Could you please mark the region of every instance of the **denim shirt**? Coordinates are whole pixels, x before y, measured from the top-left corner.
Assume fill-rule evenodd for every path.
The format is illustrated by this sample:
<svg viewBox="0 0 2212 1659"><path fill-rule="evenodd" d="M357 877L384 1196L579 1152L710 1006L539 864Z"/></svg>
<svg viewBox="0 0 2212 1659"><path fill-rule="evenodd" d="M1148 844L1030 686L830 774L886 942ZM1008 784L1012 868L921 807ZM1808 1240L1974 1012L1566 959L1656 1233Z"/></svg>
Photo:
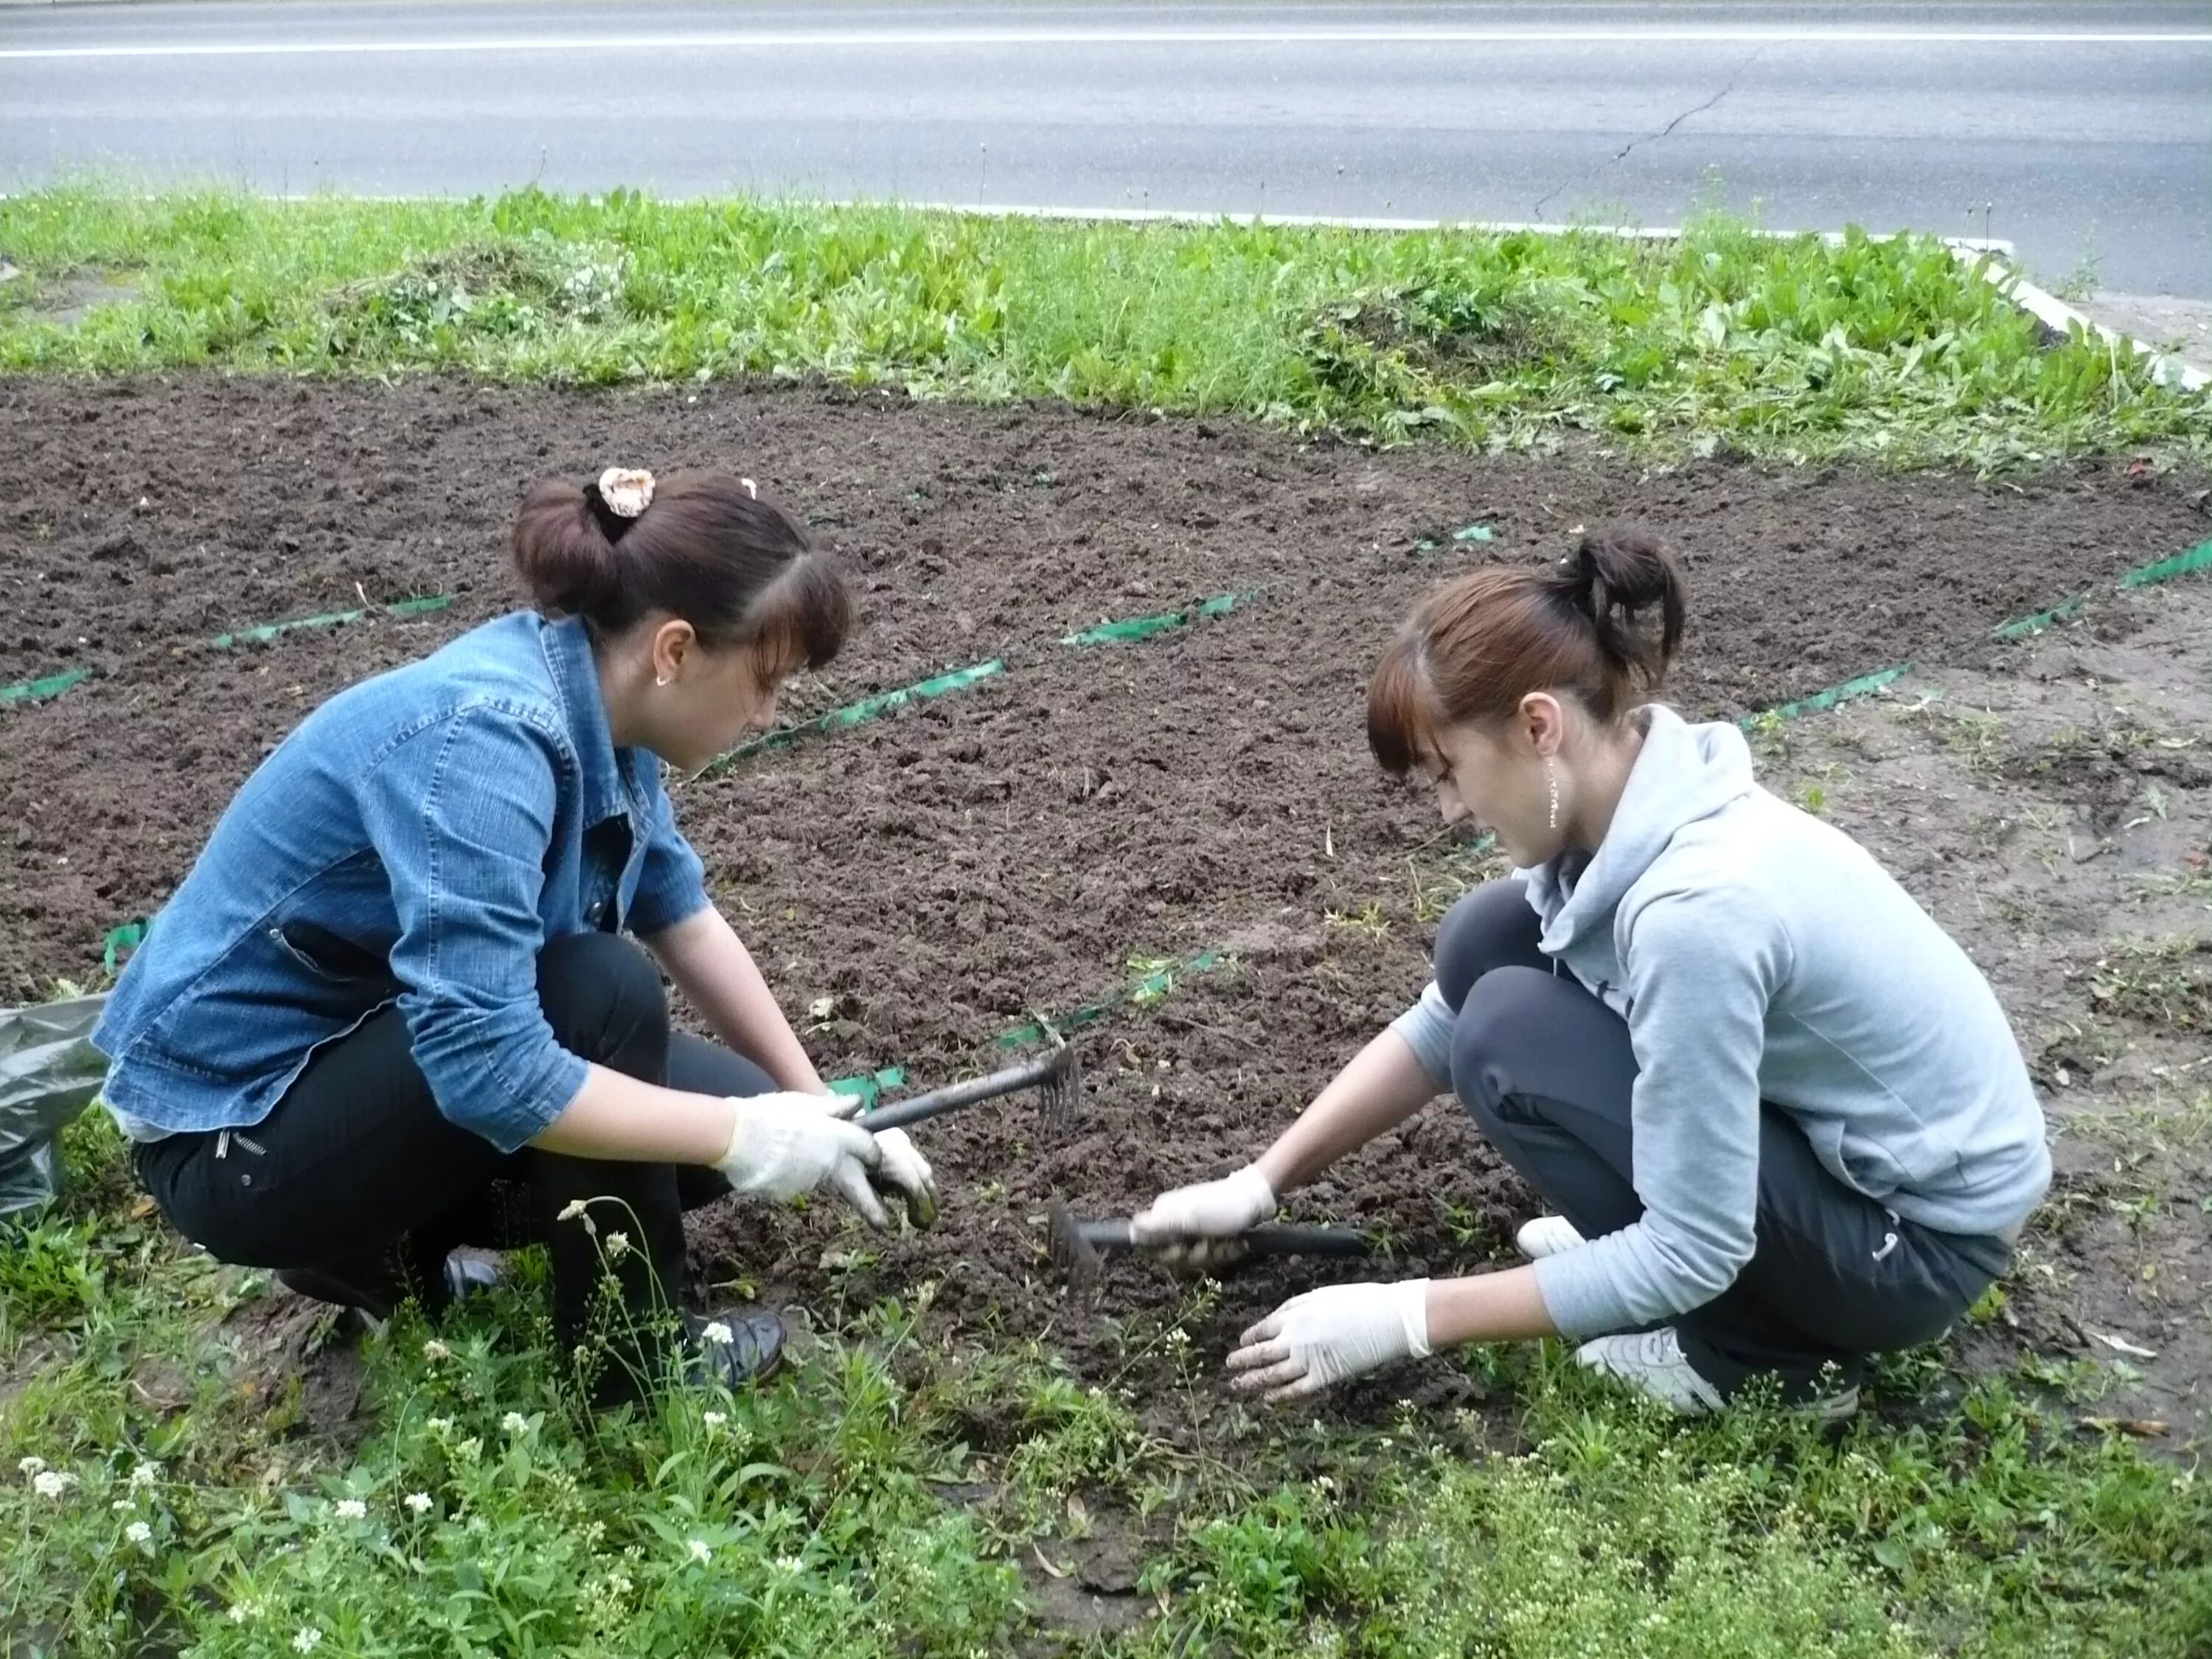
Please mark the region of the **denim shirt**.
<svg viewBox="0 0 2212 1659"><path fill-rule="evenodd" d="M325 702L273 751L241 788L121 977L93 1040L111 1061L105 1099L126 1127L140 1136L251 1126L271 1112L315 1050L396 1001L441 1111L507 1152L539 1134L583 1085L587 1063L559 1046L539 1007L536 959L547 939L615 927L649 937L706 907L702 862L676 829L655 757L611 744L589 637L582 623L521 612L477 628L426 659L350 687Z"/></svg>

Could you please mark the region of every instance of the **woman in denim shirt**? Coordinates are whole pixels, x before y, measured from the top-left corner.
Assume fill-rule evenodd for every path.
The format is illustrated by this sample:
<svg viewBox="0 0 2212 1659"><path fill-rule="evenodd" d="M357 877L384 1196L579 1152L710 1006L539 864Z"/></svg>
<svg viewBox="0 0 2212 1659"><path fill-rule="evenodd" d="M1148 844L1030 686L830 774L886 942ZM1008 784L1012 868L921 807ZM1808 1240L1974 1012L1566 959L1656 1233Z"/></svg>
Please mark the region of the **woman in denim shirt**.
<svg viewBox="0 0 2212 1659"><path fill-rule="evenodd" d="M701 861L675 827L659 769L694 769L771 721L781 683L836 656L851 621L845 586L790 515L728 475L609 471L590 485L543 482L526 498L514 533L513 557L538 607L480 627L422 660L345 690L317 709L247 780L118 985L95 1040L112 1061L106 1099L135 1142L137 1173L173 1225L225 1261L274 1268L297 1290L380 1315L411 1292L434 1314L465 1283L456 1247L540 1240L550 1251L556 1331L566 1353L590 1345L594 1286L611 1270L626 1306L593 1387L603 1403L626 1398L670 1364L730 1383L774 1363L782 1328L761 1309L672 1323L684 1258L682 1212L732 1190L784 1198L827 1183L881 1226L880 1184L921 1217L934 1207L930 1170L902 1134L872 1134L842 1116L744 945L707 896ZM671 1031L664 971L723 1042Z"/></svg>

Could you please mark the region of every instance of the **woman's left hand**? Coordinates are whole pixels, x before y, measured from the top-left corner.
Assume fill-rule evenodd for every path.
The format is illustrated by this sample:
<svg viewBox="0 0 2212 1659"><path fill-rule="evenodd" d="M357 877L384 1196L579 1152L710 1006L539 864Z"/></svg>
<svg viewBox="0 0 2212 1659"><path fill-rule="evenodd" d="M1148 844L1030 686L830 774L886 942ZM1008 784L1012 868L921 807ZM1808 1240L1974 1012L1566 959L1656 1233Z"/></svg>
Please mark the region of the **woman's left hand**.
<svg viewBox="0 0 2212 1659"><path fill-rule="evenodd" d="M1370 1283L1326 1287L1294 1297L1245 1333L1227 1363L1236 1389L1279 1402L1311 1395L1333 1384L1398 1359L1428 1356L1427 1279L1387 1284Z"/></svg>
<svg viewBox="0 0 2212 1659"><path fill-rule="evenodd" d="M882 1160L871 1174L874 1185L899 1195L904 1205L909 1224L920 1231L932 1226L938 1216L939 1194L931 1166L902 1129L888 1129L874 1133ZM827 1109L835 1115L851 1121L870 1103L862 1095L829 1091L825 1088L821 1091L831 1103Z"/></svg>
<svg viewBox="0 0 2212 1659"><path fill-rule="evenodd" d="M873 1173L877 1182L902 1194L910 1224L919 1230L933 1225L938 1213L938 1191L931 1166L903 1131L894 1128L876 1132L875 1138L882 1160Z"/></svg>

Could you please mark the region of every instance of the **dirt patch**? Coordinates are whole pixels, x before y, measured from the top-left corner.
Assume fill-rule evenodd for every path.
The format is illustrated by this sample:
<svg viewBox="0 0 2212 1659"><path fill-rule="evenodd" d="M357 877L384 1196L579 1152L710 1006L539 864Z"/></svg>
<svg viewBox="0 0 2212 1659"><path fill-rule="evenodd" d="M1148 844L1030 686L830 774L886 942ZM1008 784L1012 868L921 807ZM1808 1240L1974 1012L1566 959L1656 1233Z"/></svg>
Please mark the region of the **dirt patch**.
<svg viewBox="0 0 2212 1659"><path fill-rule="evenodd" d="M273 1285L238 1305L221 1323L221 1338L235 1353L235 1363L225 1378L238 1409L259 1409L270 1427L314 1436L346 1448L358 1442L366 1426L358 1415L366 1374L359 1346L361 1328L356 1316Z"/></svg>
<svg viewBox="0 0 2212 1659"><path fill-rule="evenodd" d="M861 1304L927 1283L959 1329L1045 1332L1092 1377L1168 1375L1316 1276L1279 1264L1199 1292L1133 1263L1114 1265L1097 1300L1071 1303L1046 1266L1041 1213L1054 1196L1105 1215L1243 1159L1421 986L1431 927L1472 869L1440 839L1428 802L1380 779L1359 738L1363 680L1380 641L1418 592L1474 559L1556 557L1576 524L1633 516L1664 529L1689 559L1694 629L1674 698L1696 714L1736 714L1910 655L2017 684L2037 645L1987 665L1945 646L2203 537L2190 482L2091 468L2022 485L1706 464L1658 473L1587 455L1540 461L1304 444L1234 426L1102 420L1053 408L960 409L812 389L582 396L430 384L390 390L196 378L116 383L0 380L0 427L29 483L0 517L0 677L90 666L93 682L47 704L9 710L0 802L0 997L94 968L105 928L159 903L246 772L319 699L361 674L409 659L507 605L501 550L514 502L530 478L621 461L737 466L804 510L857 573L862 628L848 658L799 694L799 713L992 655L1009 672L975 689L684 787L678 812L793 1015L830 1000L809 1043L833 1072L902 1064L918 1087L993 1064L1000 1034L1207 951L1223 958L1086 1031L1087 1113L1072 1137L1048 1144L1023 1105L932 1125L924 1136L948 1190L934 1233L878 1241L825 1212L730 1207L701 1219L694 1250L709 1276L816 1305ZM1438 1106L1298 1196L1295 1214L1374 1229L1384 1254L1366 1273L1447 1273L1494 1256L1529 1202L1455 1112ZM1984 768L1931 726L1899 730L1932 770L1909 798L1928 834L1875 817L1869 834L1917 890L1958 908L1977 889L1943 883L1984 834L1942 767L2024 798L2044 788L2002 744ZM2102 913L2091 904L2030 957L1978 936L2027 1030L2102 951ZM203 641L223 629L428 592L456 594L449 612L292 634L268 647L217 652ZM1141 645L1064 648L1066 629L1227 591L1257 595L1232 613ZM2081 845L2132 835L2121 782L2188 787L2117 763L2076 833ZM1480 1395L1468 1374L1441 1365L1370 1388L1447 1405ZM2055 878L2033 902L2072 902ZM1495 540L1454 542L1474 521Z"/></svg>

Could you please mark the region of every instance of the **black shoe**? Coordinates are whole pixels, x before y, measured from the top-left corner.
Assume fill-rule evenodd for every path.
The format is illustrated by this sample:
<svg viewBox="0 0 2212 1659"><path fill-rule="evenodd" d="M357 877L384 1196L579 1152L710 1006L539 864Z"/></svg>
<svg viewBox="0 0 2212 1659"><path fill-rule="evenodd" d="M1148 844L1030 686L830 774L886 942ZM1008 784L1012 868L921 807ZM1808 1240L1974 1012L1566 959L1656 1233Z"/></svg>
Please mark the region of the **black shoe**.
<svg viewBox="0 0 2212 1659"><path fill-rule="evenodd" d="M689 1370L697 1380L737 1391L770 1375L779 1365L787 1335L782 1319L771 1310L745 1305L708 1318L686 1314L683 1320L690 1360Z"/></svg>
<svg viewBox="0 0 2212 1659"><path fill-rule="evenodd" d="M398 1300L388 1286L373 1285L340 1273L324 1269L298 1268L278 1271L275 1276L279 1284L297 1295L337 1307L358 1311L370 1320L380 1323L389 1318Z"/></svg>

